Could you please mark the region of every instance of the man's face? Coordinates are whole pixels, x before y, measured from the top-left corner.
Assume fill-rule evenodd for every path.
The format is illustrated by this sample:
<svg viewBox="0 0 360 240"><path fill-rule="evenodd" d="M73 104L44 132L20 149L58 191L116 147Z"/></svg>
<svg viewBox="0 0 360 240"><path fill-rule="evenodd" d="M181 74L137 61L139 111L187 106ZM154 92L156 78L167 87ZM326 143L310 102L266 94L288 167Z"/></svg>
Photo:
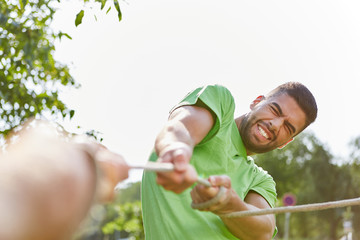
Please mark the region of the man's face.
<svg viewBox="0 0 360 240"><path fill-rule="evenodd" d="M245 146L249 154L256 153L262 153L270 151L285 144L301 131L305 125L306 119L306 115L293 98L286 94L282 94L268 99L263 100L252 107L252 110L245 116L240 125L240 133Z"/></svg>

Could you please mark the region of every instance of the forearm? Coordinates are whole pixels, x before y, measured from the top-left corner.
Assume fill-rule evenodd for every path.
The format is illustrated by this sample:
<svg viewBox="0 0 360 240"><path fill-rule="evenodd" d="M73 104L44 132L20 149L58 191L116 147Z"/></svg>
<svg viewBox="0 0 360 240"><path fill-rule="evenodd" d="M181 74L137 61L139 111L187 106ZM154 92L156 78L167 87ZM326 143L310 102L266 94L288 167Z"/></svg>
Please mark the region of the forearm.
<svg viewBox="0 0 360 240"><path fill-rule="evenodd" d="M212 127L214 123L213 118L211 114L207 109L195 106L183 106L173 111L170 116L168 121L157 137L155 144L155 149L158 154L160 154L162 150L170 146L170 145L178 143L186 145L192 150L196 144L200 143L203 139L208 133Z"/></svg>
<svg viewBox="0 0 360 240"><path fill-rule="evenodd" d="M213 122L212 116L209 111L203 108L194 106L185 106L177 109L172 112L167 123L158 136L155 143L155 150L158 156L158 161L167 162L174 164L174 171L166 173L157 173L157 183L166 189L179 194L192 185L197 179L197 174L193 166L189 165L193 152L194 146L202 140L211 129Z"/></svg>
<svg viewBox="0 0 360 240"><path fill-rule="evenodd" d="M270 206L266 200L259 194L253 191L248 192L244 200L241 199L231 186L231 181L229 177L225 175L220 175L216 176L210 176L208 180L212 187L206 187L200 184L196 185L191 191L191 195L195 208L204 211L209 211L221 217L222 220L232 234L242 240L268 240L272 237L275 226L275 219L273 215L253 216L252 217L226 218L226 214L234 212L253 210L259 208L270 208ZM212 200L211 205L205 204Z"/></svg>
<svg viewBox="0 0 360 240"><path fill-rule="evenodd" d="M30 142L24 141L9 149L8 153L1 158L0 177L0 195L2 198L0 201L0 207L2 214L0 221L2 226L8 226L0 231L0 236L5 236L10 234L6 239L12 239L16 240L21 239L49 239L49 240L66 238L73 232L84 217L91 203L94 191L95 181L95 177L93 173L93 169L86 156L80 151L58 142Z"/></svg>
<svg viewBox="0 0 360 240"><path fill-rule="evenodd" d="M193 149L194 145L194 141L191 135L188 130L181 121L178 121L170 120L161 131L157 137L155 143L155 150L158 155L162 152L161 151L172 145L177 144L183 144L187 146L191 149Z"/></svg>
<svg viewBox="0 0 360 240"><path fill-rule="evenodd" d="M255 216L235 218L231 218L221 217L222 220L232 234L240 239L245 240L268 240L272 238L274 229L275 228L273 219L273 215L263 215L261 216ZM239 196L232 190L231 197L229 202L225 208L221 209L219 213L223 214L233 212L251 210L259 209L253 205L252 205L241 200Z"/></svg>
<svg viewBox="0 0 360 240"><path fill-rule="evenodd" d="M15 240L25 239L30 240L58 240L69 239L86 215L94 200L101 201L107 201L112 200L114 189L117 183L128 177L129 167L121 156L108 150L103 146L90 140L89 138L82 136L73 137L65 132L60 132L50 122L34 121L23 125L21 131L17 132L15 142L13 138L9 139L5 152L0 153L0 211L1 215L0 220L0 239Z"/></svg>

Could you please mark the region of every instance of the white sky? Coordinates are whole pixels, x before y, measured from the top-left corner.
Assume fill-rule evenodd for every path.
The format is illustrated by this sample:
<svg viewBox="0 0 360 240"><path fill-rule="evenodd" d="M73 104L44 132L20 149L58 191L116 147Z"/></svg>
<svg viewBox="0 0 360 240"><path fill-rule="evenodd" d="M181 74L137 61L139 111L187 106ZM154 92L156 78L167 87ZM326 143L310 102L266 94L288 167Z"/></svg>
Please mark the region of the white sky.
<svg viewBox="0 0 360 240"><path fill-rule="evenodd" d="M334 156L345 157L349 154L347 145L352 138L360 135L359 119L360 61L360 0L335 1L331 0L274 1L264 0L253 1L231 0L220 1L208 0L129 0L120 2L124 19L118 23L115 8L107 14L98 11L99 6L87 10L82 24L76 28L74 24L75 16L82 6L72 1L62 4L56 15L53 27L71 35L73 40L64 39L56 45L56 59L64 63L71 64L71 73L82 86L79 90L66 90L62 96L69 107L77 110L71 123L64 123L67 129L75 131L74 127L79 125L86 130L92 129L102 132L103 144L124 156L129 163L145 163L154 143L155 136L166 121L169 109L193 88L210 83L226 85L233 93L237 106L237 114L245 113L253 99L286 81L301 81L311 90L317 99L319 111L317 122L309 127L323 143L327 144ZM131 173L131 180L140 180L141 172L137 170Z"/></svg>

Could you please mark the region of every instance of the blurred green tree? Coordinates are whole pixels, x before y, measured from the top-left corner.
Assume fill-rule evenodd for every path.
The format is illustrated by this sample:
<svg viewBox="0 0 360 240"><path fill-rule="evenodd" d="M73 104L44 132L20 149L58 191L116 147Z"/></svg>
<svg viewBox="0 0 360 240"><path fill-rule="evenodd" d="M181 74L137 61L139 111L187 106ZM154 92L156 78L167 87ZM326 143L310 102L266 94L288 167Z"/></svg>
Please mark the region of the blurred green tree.
<svg viewBox="0 0 360 240"><path fill-rule="evenodd" d="M74 114L74 110L68 109L64 102L59 98L59 93L63 87L79 87L69 72L68 66L56 61L53 56L55 50L54 41L63 37L71 38L68 34L61 32L54 32L49 26L53 19L55 11L54 3L61 0L0 0L0 134L5 135L14 127L31 117L45 116L64 117L68 117L72 118ZM102 0L95 0L90 2L99 4L102 10L107 2L112 2L118 13L119 20L121 20L121 13L118 1ZM74 16L75 25L80 25L85 10L81 10L77 16ZM91 1L83 0L84 5ZM107 10L107 12L111 9L111 5Z"/></svg>
<svg viewBox="0 0 360 240"><path fill-rule="evenodd" d="M350 159L352 160L349 165L349 171L351 172L352 180L352 193L353 191L355 197L359 197L360 195L360 136L357 136L359 137L353 139L349 144L350 148ZM355 240L359 240L360 238L360 206L354 206L351 208L354 214L352 221L352 224L354 232L354 236L353 236Z"/></svg>
<svg viewBox="0 0 360 240"><path fill-rule="evenodd" d="M8 133L12 128L30 117L35 117L48 110L52 114L56 114L60 113L63 117L68 116L72 117L75 111L67 109L65 104L58 97L60 86L76 86L74 79L70 75L68 67L56 61L53 57L54 46L53 43L55 39L68 35L61 33L55 33L50 30L48 26L53 18L54 10L50 6L49 1L10 1L0 0L1 5L0 12L0 105L0 131L4 134Z"/></svg>
<svg viewBox="0 0 360 240"><path fill-rule="evenodd" d="M134 240L144 240L144 231L142 222L142 218L140 198L140 186L141 182L135 182L133 183L129 183L120 189L114 201L103 206L95 206L86 223L77 235L75 239L82 240L101 240L99 239L114 240L120 238L128 238Z"/></svg>
<svg viewBox="0 0 360 240"><path fill-rule="evenodd" d="M290 192L297 196L297 204L302 204L340 200L355 197L352 169L348 164L339 165L334 163L334 158L327 147L316 138L313 133L305 132L298 136L295 140L283 149L255 156L255 161L272 175L277 185L277 191L280 205L283 194ZM291 218L291 235L308 239L337 239L342 230L342 217L345 209L339 208L315 212L301 213L293 214ZM280 237L283 234L282 229L284 222L284 216L278 214L277 219Z"/></svg>

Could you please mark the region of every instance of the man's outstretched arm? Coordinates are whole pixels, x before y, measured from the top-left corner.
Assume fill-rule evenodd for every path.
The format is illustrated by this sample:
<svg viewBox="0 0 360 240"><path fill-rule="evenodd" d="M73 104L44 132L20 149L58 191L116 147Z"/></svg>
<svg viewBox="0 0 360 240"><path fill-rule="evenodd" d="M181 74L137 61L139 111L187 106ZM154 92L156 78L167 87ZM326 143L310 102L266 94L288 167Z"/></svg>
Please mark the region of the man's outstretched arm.
<svg viewBox="0 0 360 240"><path fill-rule="evenodd" d="M170 116L168 121L157 137L155 144L155 149L160 162L169 162L174 164L175 171L170 173L157 173L157 183L163 186L165 189L170 190L176 193L180 193L193 184L197 179L197 175L195 169L189 164L193 151L194 146L199 143L208 134L214 123L213 117L207 109L196 106L183 106L173 111Z"/></svg>

